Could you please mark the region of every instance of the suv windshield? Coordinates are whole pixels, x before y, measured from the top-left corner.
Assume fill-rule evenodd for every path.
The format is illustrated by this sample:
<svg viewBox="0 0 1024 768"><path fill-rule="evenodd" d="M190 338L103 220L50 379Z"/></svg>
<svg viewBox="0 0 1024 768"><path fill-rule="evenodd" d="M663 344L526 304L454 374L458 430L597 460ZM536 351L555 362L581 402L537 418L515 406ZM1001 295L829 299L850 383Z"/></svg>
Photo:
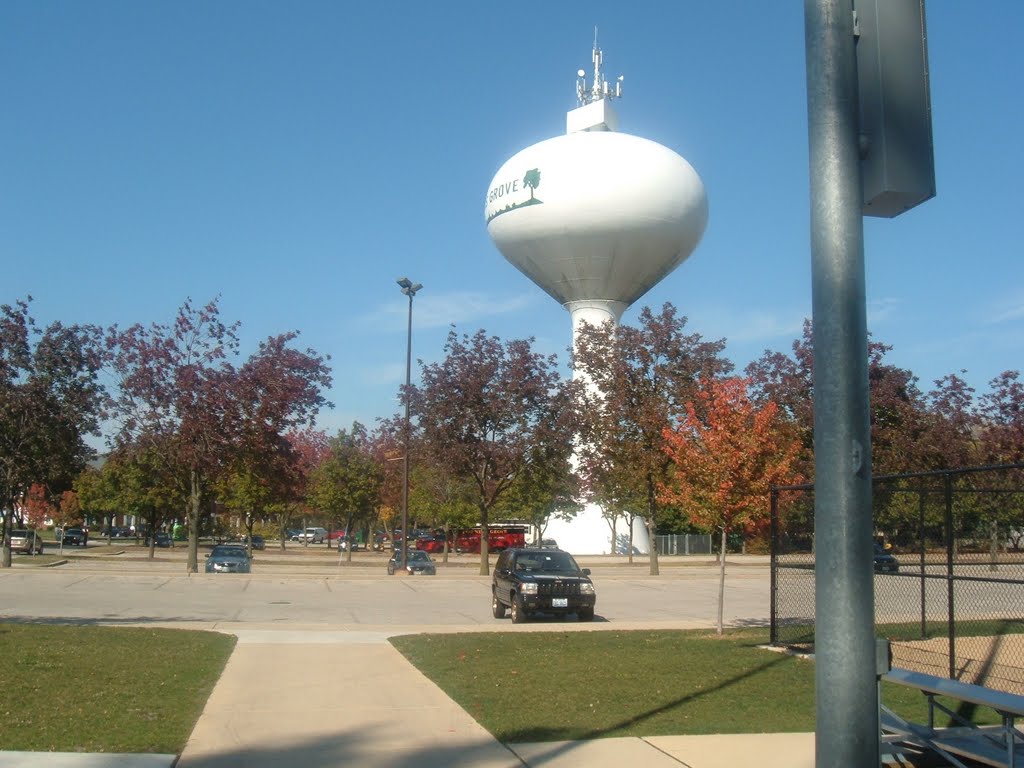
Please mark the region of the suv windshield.
<svg viewBox="0 0 1024 768"><path fill-rule="evenodd" d="M579 568L573 558L568 553L560 551L544 552L546 551L528 552L523 551L519 556L516 562L516 571L539 572L578 572Z"/></svg>

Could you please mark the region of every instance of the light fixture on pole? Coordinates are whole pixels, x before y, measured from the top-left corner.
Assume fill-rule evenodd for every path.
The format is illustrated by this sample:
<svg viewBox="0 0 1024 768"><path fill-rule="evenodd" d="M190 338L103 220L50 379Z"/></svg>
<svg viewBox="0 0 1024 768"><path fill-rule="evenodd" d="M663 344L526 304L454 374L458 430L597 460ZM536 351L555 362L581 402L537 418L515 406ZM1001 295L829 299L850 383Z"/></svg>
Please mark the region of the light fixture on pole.
<svg viewBox="0 0 1024 768"><path fill-rule="evenodd" d="M406 277L401 277L396 281L402 292L409 298L408 309L407 344L406 377L404 396L405 406L404 429L403 487L402 506L402 531L401 554L401 567L404 573L408 560L408 530L410 442L411 427L410 418L411 358L412 318L413 297L423 286L418 283L414 284Z"/></svg>

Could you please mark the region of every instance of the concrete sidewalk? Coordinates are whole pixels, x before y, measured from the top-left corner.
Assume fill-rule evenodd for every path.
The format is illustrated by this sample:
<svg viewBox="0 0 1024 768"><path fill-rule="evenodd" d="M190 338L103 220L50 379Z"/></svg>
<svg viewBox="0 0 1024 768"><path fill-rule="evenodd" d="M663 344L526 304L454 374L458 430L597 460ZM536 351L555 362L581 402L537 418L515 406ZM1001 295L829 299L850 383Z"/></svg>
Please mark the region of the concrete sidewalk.
<svg viewBox="0 0 1024 768"><path fill-rule="evenodd" d="M370 768L478 766L482 768L564 767L584 765L595 768L628 765L703 768L746 766L801 768L814 764L814 734L623 738L578 742L502 745L389 645L387 637L395 632L307 632L240 630L238 644L180 758L176 768L267 768L285 763L312 768L349 765Z"/></svg>
<svg viewBox="0 0 1024 768"><path fill-rule="evenodd" d="M115 755L0 752L0 766L8 768L198 768L277 768L283 764L307 768L354 766L365 768L571 768L608 768L633 765L648 768L811 768L814 764L814 734L787 734L614 738L589 741L502 745L392 647L386 638L402 632L391 626L376 630L316 630L234 629L240 639L181 755Z"/></svg>

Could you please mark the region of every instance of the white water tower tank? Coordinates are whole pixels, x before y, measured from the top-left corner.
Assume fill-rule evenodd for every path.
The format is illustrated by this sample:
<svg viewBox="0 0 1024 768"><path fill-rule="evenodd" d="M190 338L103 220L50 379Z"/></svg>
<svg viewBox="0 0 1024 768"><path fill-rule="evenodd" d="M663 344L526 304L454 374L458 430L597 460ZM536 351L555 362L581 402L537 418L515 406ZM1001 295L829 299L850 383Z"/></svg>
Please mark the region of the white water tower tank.
<svg viewBox="0 0 1024 768"><path fill-rule="evenodd" d="M582 321L597 325L608 319L618 323L622 312L686 259L698 245L707 224L708 208L704 185L693 167L675 151L647 139L615 131L617 120L609 100L621 94L621 79L613 90L601 77L602 54L595 43L593 86L587 87L582 69L577 84L578 108L567 114L568 133L530 146L506 161L490 181L485 202L485 216L489 236L506 259L570 311L574 334ZM586 509L571 522L558 521L550 534L575 555L618 551L599 509ZM646 530L634 531L634 539L648 547Z"/></svg>

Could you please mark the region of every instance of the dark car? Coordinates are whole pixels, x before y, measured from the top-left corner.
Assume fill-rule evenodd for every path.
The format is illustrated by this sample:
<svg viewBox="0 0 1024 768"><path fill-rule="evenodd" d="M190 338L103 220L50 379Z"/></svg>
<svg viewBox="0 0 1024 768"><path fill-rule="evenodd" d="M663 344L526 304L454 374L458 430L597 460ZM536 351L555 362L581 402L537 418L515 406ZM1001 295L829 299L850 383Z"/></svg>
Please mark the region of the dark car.
<svg viewBox="0 0 1024 768"><path fill-rule="evenodd" d="M426 552L409 548L407 552L405 571L411 575L436 575L436 566ZM387 571L389 575L402 570L401 564L402 556L401 547L393 553L387 564Z"/></svg>
<svg viewBox="0 0 1024 768"><path fill-rule="evenodd" d="M233 544L235 545L216 545L207 557L205 567L205 573L250 573L252 561L243 545Z"/></svg>
<svg viewBox="0 0 1024 768"><path fill-rule="evenodd" d="M874 571L880 573L895 573L899 571L899 562L895 557L881 546L876 543L874 546Z"/></svg>
<svg viewBox="0 0 1024 768"><path fill-rule="evenodd" d="M265 550L265 546L266 546L264 537L258 534L253 534L251 541L251 546L253 550Z"/></svg>
<svg viewBox="0 0 1024 768"><path fill-rule="evenodd" d="M43 554L44 548L42 539L36 531L32 529L13 529L10 534L10 547L12 552L19 552L31 555Z"/></svg>
<svg viewBox="0 0 1024 768"><path fill-rule="evenodd" d="M71 545L86 546L88 539L88 532L81 528L68 528L61 533L58 538L65 545Z"/></svg>
<svg viewBox="0 0 1024 768"><path fill-rule="evenodd" d="M171 545L171 538L169 534L162 531L157 531L154 536L154 546L161 548L169 548ZM147 534L144 541L145 546L150 546L150 538Z"/></svg>
<svg viewBox="0 0 1024 768"><path fill-rule="evenodd" d="M521 623L532 613L575 614L580 622L593 620L596 602L596 592L588 569L581 569L570 554L561 550L546 548L507 549L499 555L492 576L492 613L495 618L504 618L506 608L510 609L513 623Z"/></svg>

